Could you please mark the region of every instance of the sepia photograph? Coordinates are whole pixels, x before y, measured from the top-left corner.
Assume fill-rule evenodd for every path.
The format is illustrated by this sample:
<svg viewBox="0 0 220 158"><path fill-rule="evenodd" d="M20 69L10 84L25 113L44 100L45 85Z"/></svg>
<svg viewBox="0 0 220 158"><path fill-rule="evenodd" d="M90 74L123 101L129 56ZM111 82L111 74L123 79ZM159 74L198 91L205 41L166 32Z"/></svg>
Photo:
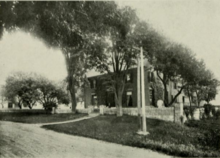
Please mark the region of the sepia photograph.
<svg viewBox="0 0 220 158"><path fill-rule="evenodd" d="M161 158L196 157L220 157L220 0L136 0L94 1L18 1L0 1L0 158Z"/></svg>

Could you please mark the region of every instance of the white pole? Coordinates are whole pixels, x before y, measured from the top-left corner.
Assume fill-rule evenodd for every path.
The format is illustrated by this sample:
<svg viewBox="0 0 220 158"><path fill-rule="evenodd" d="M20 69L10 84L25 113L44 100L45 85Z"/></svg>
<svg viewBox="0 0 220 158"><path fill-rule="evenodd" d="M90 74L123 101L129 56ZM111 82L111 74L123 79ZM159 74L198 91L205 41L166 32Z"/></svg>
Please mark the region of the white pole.
<svg viewBox="0 0 220 158"><path fill-rule="evenodd" d="M143 133L146 133L147 129L146 124L146 118L145 103L145 90L144 75L144 71L143 56L143 49L141 46L141 53L140 51L141 55L141 83L142 97L141 96L142 102L142 122L143 126L142 130L143 128Z"/></svg>
<svg viewBox="0 0 220 158"><path fill-rule="evenodd" d="M138 55L137 60L137 102L138 114L138 118L139 128L140 132L142 128L141 125L142 127L141 120L141 100L140 85L140 55Z"/></svg>

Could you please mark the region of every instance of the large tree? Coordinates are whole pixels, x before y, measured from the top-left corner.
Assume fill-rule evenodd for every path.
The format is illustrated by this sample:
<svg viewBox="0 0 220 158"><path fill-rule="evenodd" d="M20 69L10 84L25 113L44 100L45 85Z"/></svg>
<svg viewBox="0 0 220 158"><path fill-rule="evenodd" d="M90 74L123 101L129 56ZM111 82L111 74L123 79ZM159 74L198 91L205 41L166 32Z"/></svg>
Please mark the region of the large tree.
<svg viewBox="0 0 220 158"><path fill-rule="evenodd" d="M140 32L140 26L144 25L139 20L137 16L135 11L129 7L125 7L123 8L119 8L115 13L113 18L108 22L107 27L110 29L107 29L108 33L101 37L101 41L99 43L99 51L94 52L94 54L91 54L93 60L90 61L90 64L95 65L96 69L103 73L108 73L104 77L105 82L104 83L110 91L111 90L114 94L115 102L117 110L117 115L122 117L122 97L124 90L126 80L126 76L129 70L133 66L137 64L136 60L140 50L135 49L140 46L141 36L139 36Z"/></svg>
<svg viewBox="0 0 220 158"><path fill-rule="evenodd" d="M149 54L150 60L153 65L158 77L161 81L163 85L164 91L164 102L165 106L171 106L175 101L177 97L181 94L183 90L187 85L192 83L198 77L195 72L196 66L195 64L197 61L194 56L194 55L190 50L186 48L181 45L172 43L160 42L161 43L159 49L156 48L156 52L155 50L152 54ZM168 85L171 83L169 82L178 83L177 93L175 94L173 98L169 99L168 89Z"/></svg>
<svg viewBox="0 0 220 158"><path fill-rule="evenodd" d="M72 110L75 111L76 106L75 87L77 80L77 78L81 78L85 72L85 56L89 51L93 42L99 34L103 34L105 31L105 27L103 27L111 18L117 5L113 2L87 2L83 1L69 2L20 2L0 2L0 30L1 36L4 29L11 30L22 29L35 35L39 38L45 41L48 46L57 47L61 49L65 57L68 75L67 80L72 103Z"/></svg>
<svg viewBox="0 0 220 158"><path fill-rule="evenodd" d="M197 101L195 103L198 107L200 104L200 102L204 100L205 101L208 103L212 100L216 98L214 97L218 94L218 90L217 89L220 84L220 83L216 78L215 80L214 76L211 71L206 69L203 69L199 72L198 70L197 72L200 77L200 78L195 81L194 83L186 87L186 93L190 99L191 103L193 99L191 98L196 98L193 100Z"/></svg>

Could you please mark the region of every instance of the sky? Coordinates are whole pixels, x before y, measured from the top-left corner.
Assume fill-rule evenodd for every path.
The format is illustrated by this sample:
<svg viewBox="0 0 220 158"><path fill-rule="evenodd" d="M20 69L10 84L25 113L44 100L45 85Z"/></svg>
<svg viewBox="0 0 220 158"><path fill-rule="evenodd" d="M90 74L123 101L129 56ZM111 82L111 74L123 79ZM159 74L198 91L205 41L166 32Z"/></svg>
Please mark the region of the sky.
<svg viewBox="0 0 220 158"><path fill-rule="evenodd" d="M203 59L207 66L214 74L216 78L220 79L220 4L219 0L175 0L156 0L134 1L128 1L122 0L116 2L122 6L128 5L135 9L140 19L144 20L160 33L170 40L175 42L180 43L189 48L195 53L198 59ZM48 48L43 42L27 33L19 32L15 32L13 33L6 33L0 41L0 85L4 83L6 77L11 73L17 71L31 72L36 72L46 76L52 80L62 80L67 76L64 58L61 51L57 49ZM214 103L220 105L220 95L218 95Z"/></svg>

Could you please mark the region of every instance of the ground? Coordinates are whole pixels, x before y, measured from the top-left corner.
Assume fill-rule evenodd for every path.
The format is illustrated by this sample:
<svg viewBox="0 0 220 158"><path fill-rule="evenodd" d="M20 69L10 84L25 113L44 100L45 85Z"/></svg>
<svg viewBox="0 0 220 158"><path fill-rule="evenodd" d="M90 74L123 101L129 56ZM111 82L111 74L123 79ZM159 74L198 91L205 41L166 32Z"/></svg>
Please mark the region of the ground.
<svg viewBox="0 0 220 158"><path fill-rule="evenodd" d="M50 130L43 129L38 125L18 123L8 122L4 121L0 121L0 158L11 158L16 157L29 158L33 157L40 158L61 158L59 157L66 158L70 157L81 158L89 158L93 157L98 158L132 158L136 157L141 158L148 158L155 157L160 158L173 157L166 155L160 153L149 150L139 148L135 148L112 143L109 143L88 138L81 137L68 135L62 133L58 133Z"/></svg>
<svg viewBox="0 0 220 158"><path fill-rule="evenodd" d="M0 113L0 120L7 121L19 122L24 123L36 124L37 123L44 123L57 122L71 120L86 116L88 114L75 114L71 113L55 114L37 113L30 113L31 111L27 112L15 113Z"/></svg>

